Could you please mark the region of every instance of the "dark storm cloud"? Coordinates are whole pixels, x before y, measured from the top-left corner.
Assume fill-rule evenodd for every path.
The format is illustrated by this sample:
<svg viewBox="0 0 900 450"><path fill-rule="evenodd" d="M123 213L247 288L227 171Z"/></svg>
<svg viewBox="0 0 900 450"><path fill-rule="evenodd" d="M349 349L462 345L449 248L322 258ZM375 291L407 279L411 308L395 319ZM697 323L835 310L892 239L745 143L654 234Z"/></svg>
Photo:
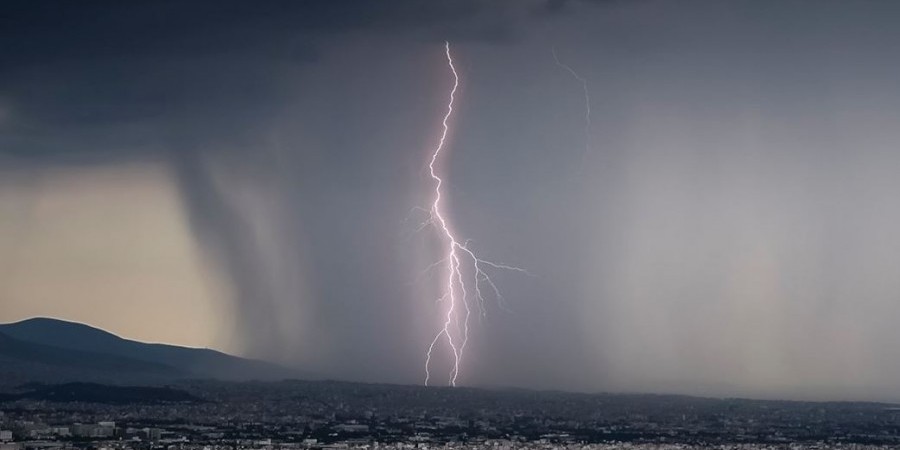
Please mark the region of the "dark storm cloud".
<svg viewBox="0 0 900 450"><path fill-rule="evenodd" d="M548 0L539 7L538 11L545 14L554 15L559 14L567 10L571 4L579 3L596 4L594 5L601 4L599 5L621 2L635 3L636 2L645 0Z"/></svg>
<svg viewBox="0 0 900 450"><path fill-rule="evenodd" d="M5 2L0 20L0 52L5 56L0 76L0 105L10 116L1 122L3 153L31 160L94 161L160 157L185 129L193 140L204 133L236 133L254 140L256 124L276 114L284 104L281 98L285 75L296 65L314 64L325 56L322 48L335 39L354 34L395 36L408 34L412 39L502 42L512 39L517 29L514 2L444 1L284 1L255 5L250 2L229 0L204 2L28 1ZM162 137L174 129L175 137ZM192 151L181 146L176 152Z"/></svg>
<svg viewBox="0 0 900 450"><path fill-rule="evenodd" d="M4 56L4 68L0 73L0 95L16 107L16 119L8 128L27 136L29 131L43 127L65 128L133 122L143 119L179 120L178 115L200 117L221 110L223 102L249 107L271 103L279 87L271 82L278 64L311 63L322 57L320 45L330 39L355 32L390 34L416 32L425 39L504 40L513 35L508 2L484 3L474 1L440 2L318 1L301 2L269 2L262 6L240 1L204 2L104 2L26 1L5 3L0 23L0 51ZM21 147L7 144L5 151L14 153Z"/></svg>
<svg viewBox="0 0 900 450"><path fill-rule="evenodd" d="M306 37L363 30L393 33L406 30L443 27L463 38L467 32L476 38L504 34L501 30L510 26L506 19L511 2L484 3L471 0L426 2L407 0L384 2L374 0L348 1L313 0L300 2L276 1L260 5L238 0L185 2L167 0L152 2L89 1L76 3L63 1L15 1L6 3L2 20L4 44L1 48L11 64L38 63L47 60L155 55L171 57L270 48L274 37ZM492 31L477 31L478 24ZM283 46L275 45L274 52L282 50Z"/></svg>
<svg viewBox="0 0 900 450"><path fill-rule="evenodd" d="M299 2L68 2L32 1L4 2L0 22L0 165L23 174L40 166L150 160L169 168L181 193L196 240L234 283L236 333L250 354L298 364L328 376L366 380L418 382L424 347L434 331L434 286L415 284L416 274L434 260L433 243L403 220L412 207L426 204L430 186L422 170L442 113L449 80L442 56L442 40L451 40L463 81L444 169L454 225L484 256L527 267L536 278L496 274L513 313L496 311L476 327L461 381L468 384L811 396L889 395L896 392L895 298L900 215L890 198L897 190L896 125L899 116L896 3L709 1L315 1ZM584 106L580 83L553 63L551 47L588 81L593 101L592 151L582 163Z"/></svg>
<svg viewBox="0 0 900 450"><path fill-rule="evenodd" d="M196 237L227 272L236 286L236 326L248 349L258 355L283 356L285 334L271 322L281 313L285 302L301 302L271 280L260 259L272 259L254 233L254 223L229 195L229 185L245 178L254 190L273 173L272 151L265 142L268 126L290 107L284 88L298 71L332 56L327 49L334 41L356 35L394 37L425 41L509 42L516 35L518 7L513 2L445 1L342 1L318 0L302 2L286 1L258 5L243 1L186 2L174 1L136 2L97 1L76 3L63 1L7 2L0 20L0 50L4 55L4 69L0 71L0 102L11 111L9 119L0 124L2 148L11 164L75 164L114 163L133 159L162 161L174 169ZM349 141L337 149L334 144L300 150L296 164L319 164L360 145ZM282 227L298 227L303 220L290 214L272 220ZM289 270L300 270L298 257L290 255L279 263ZM300 187L294 184L265 193L269 198ZM300 251L289 236L282 236L282 246ZM304 201L301 193L280 200L284 204ZM298 166L290 176L317 177ZM306 181L305 188L320 189L321 185ZM347 180L351 187L366 174ZM343 283L343 275L332 283Z"/></svg>

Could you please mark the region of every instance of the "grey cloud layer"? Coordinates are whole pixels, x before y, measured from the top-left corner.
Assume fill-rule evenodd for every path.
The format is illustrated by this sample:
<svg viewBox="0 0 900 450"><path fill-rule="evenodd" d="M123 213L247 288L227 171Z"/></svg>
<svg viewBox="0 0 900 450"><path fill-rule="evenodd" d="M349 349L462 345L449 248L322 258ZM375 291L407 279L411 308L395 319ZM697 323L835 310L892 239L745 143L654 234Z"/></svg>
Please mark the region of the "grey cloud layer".
<svg viewBox="0 0 900 450"><path fill-rule="evenodd" d="M477 328L462 382L491 385L824 397L895 397L899 358L894 353L895 273L900 214L889 200L900 188L893 175L900 162L892 148L900 107L894 4L830 2L375 2L271 2L261 9L246 2L8 3L1 27L0 50L9 57L0 74L0 146L7 167L149 159L165 163L176 175L196 237L236 284L236 322L248 352L299 364L316 373L343 378L418 382L425 344L434 328L434 285L410 283L434 257L427 236L409 235L408 211L427 202L423 163L437 128L448 80L440 53L442 40L452 39L464 82L445 167L455 225L485 256L526 266L537 278L497 275L513 313L496 310ZM593 151L582 165L582 87L553 63L551 46L589 82L593 101Z"/></svg>

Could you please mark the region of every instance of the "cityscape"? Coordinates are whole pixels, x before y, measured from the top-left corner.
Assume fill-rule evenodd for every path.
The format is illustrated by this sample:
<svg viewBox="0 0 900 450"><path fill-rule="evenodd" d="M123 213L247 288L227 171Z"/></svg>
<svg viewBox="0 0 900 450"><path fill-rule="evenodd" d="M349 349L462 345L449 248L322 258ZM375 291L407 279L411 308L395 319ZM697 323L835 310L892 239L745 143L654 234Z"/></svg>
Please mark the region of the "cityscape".
<svg viewBox="0 0 900 450"><path fill-rule="evenodd" d="M900 407L889 404L840 402L799 402L734 399L716 399L670 395L586 394L513 390L492 390L289 380L278 382L241 382L185 381L163 387L129 387L79 383L22 387L0 399L3 450L80 449L166 449L171 450L250 449L340 449L344 448L427 449L603 449L623 448L646 449L841 449L896 448L900 443Z"/></svg>

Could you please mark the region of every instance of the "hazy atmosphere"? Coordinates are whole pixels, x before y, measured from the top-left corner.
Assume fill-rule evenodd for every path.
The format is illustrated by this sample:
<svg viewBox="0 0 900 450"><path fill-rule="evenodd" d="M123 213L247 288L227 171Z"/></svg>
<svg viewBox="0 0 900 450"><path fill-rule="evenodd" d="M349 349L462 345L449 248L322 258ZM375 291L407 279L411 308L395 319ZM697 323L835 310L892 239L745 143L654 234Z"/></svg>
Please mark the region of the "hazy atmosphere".
<svg viewBox="0 0 900 450"><path fill-rule="evenodd" d="M774 398L900 400L900 201L900 50L900 3L892 1L499 0L277 1L257 5L235 1L13 1L0 9L0 323L44 315L82 322L137 340L207 347L300 368L307 374L344 380L422 384L426 351L444 319L443 272L425 270L443 257L434 226L423 226L436 189L428 171L453 81L444 50L447 40L460 79L445 146L439 162L446 213L454 231L480 258L525 269L529 273L487 268L503 299L486 290L485 314L473 314L459 385L592 391L681 393ZM434 384L446 384L448 348L437 346Z"/></svg>

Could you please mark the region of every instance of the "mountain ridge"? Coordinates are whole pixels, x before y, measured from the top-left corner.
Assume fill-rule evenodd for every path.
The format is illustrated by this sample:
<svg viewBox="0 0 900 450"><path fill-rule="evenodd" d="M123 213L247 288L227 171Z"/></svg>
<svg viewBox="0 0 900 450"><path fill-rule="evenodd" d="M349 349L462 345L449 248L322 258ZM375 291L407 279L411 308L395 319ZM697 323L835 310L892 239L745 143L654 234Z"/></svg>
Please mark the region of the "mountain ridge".
<svg viewBox="0 0 900 450"><path fill-rule="evenodd" d="M122 378L123 383L146 378L146 371L136 367L158 368L150 374L164 379L207 378L229 380L248 380L252 379L269 380L296 377L298 372L268 362L235 356L207 348L197 348L155 343L146 343L121 337L107 331L86 324L45 317L38 317L0 325L0 357L20 364L6 369L15 372L23 372L19 378L29 378L29 366L39 365L37 372L51 372L62 380L93 380L94 376L84 376L84 371L99 374L108 379Z"/></svg>

